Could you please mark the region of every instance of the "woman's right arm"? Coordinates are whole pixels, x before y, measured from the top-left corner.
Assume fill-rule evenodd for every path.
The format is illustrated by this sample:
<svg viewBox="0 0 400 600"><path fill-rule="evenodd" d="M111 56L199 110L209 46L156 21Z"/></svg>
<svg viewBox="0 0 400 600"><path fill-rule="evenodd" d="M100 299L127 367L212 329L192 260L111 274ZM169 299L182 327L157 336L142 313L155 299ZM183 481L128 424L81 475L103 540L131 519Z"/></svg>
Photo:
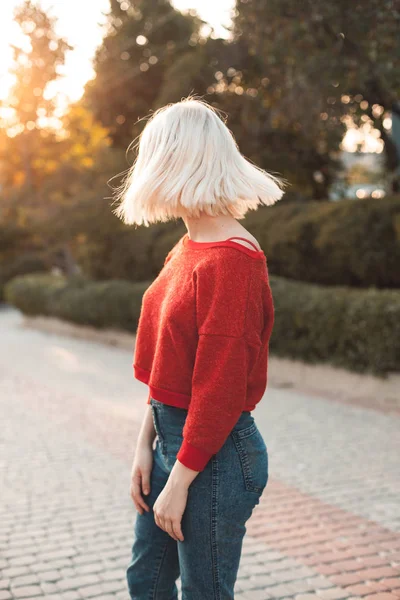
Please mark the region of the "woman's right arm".
<svg viewBox="0 0 400 600"><path fill-rule="evenodd" d="M154 426L151 404L146 405L147 410L145 413L139 433L137 443L137 447L143 445L145 446L150 445L151 448L154 440L156 436L156 432Z"/></svg>
<svg viewBox="0 0 400 600"><path fill-rule="evenodd" d="M156 432L154 428L151 405L147 403L145 413L138 437L131 473L131 480L130 491L131 497L139 513L143 515L143 509L149 511L150 509L143 498L143 494L149 495L150 491L150 479L153 462L153 442L156 436Z"/></svg>

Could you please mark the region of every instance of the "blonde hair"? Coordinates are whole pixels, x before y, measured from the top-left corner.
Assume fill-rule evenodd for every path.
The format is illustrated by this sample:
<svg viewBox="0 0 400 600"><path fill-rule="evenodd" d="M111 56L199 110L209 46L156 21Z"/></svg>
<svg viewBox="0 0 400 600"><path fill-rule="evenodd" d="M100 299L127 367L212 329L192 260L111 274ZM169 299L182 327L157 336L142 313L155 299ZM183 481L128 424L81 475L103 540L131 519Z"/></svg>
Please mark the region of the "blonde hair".
<svg viewBox="0 0 400 600"><path fill-rule="evenodd" d="M238 219L242 219L249 209L256 209L259 204L272 205L282 197L284 182L249 162L240 152L233 136L214 108L202 100L189 97L179 102L169 104L154 112L139 137L137 157L121 186L117 189L116 200L121 202L113 212L127 224L147 225L159 221L163 222L188 215L198 217L201 211L212 216L229 214Z"/></svg>

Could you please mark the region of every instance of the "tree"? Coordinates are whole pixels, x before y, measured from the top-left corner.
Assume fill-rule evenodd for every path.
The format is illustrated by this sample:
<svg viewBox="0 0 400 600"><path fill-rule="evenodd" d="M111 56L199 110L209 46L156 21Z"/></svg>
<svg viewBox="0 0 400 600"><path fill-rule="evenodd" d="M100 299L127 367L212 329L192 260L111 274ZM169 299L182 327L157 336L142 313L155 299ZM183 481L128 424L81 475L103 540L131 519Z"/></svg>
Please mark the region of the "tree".
<svg viewBox="0 0 400 600"><path fill-rule="evenodd" d="M149 110L154 104L165 82L166 71L183 53L191 51L197 40L200 20L190 15L185 15L173 8L168 0L126 0L122 2L112 0L110 13L108 14L107 31L102 44L96 54L94 65L96 73L96 78L87 84L86 95L87 105L104 126L109 129L115 146L126 148L141 129L136 124L138 119L148 114Z"/></svg>
<svg viewBox="0 0 400 600"><path fill-rule="evenodd" d="M138 120L166 103L175 102L192 93L205 97L207 101L228 114L228 125L234 133L244 154L262 167L283 174L307 196L326 197L327 190L337 168L335 155L331 151L332 147L337 148L342 138L345 127L340 121L327 123L310 119L310 129L299 127L299 119L286 117L286 110L265 95L267 84L263 72L263 61L250 53L247 41L238 36L232 41L199 36L198 21L194 16L181 15L165 1L155 1L148 3L114 1L109 17L109 32L98 52L95 63L96 77L86 88L86 103L99 119L110 129L114 145L124 148L139 134L144 124Z"/></svg>
<svg viewBox="0 0 400 600"><path fill-rule="evenodd" d="M27 0L15 10L15 20L25 37L25 47L13 47L13 65L11 71L15 79L9 98L1 104L8 109L9 118L1 123L4 130L0 146L0 159L2 163L2 185L23 184L28 190L38 186L37 175L33 165L33 161L39 150L48 144L53 145L55 141L54 136L49 127L55 111L55 101L46 97L49 85L60 76L59 68L64 64L66 51L71 49L70 45L55 33L55 20L30 0Z"/></svg>
<svg viewBox="0 0 400 600"><path fill-rule="evenodd" d="M242 86L257 88L261 93L261 101L282 127L295 129L306 139L314 139L330 150L337 150L338 141L334 134L349 117L357 123L371 122L380 133L385 146L387 168L394 173L399 161L394 144L383 123L399 96L400 88L400 4L399 0L366 0L362 2L307 0L303 2L271 0L237 0L234 24L234 38L244 40L248 45L253 68L244 70Z"/></svg>

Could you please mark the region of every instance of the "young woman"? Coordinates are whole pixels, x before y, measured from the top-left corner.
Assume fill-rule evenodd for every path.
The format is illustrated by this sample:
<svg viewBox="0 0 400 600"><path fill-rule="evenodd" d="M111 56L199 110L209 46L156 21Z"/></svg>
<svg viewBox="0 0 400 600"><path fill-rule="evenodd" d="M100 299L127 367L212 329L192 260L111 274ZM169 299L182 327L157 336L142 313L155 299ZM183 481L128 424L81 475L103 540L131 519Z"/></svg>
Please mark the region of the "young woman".
<svg viewBox="0 0 400 600"><path fill-rule="evenodd" d="M253 165L241 155L232 135L215 110L201 100L189 98L158 110L148 122L140 137L137 158L118 196L121 201L115 211L126 223L139 225L182 218L188 231L168 253L163 268L143 296L133 361L134 376L148 386L147 406L137 443L131 475L131 495L137 511L131 560L127 570L128 589L132 600L174 600L178 598L176 581L180 575L183 600L232 600L247 522L269 479L267 447L251 413L263 396L267 383L268 344L273 325L274 311L265 256L254 237L238 222L249 209L256 209L259 204L271 205L282 197L283 182Z"/></svg>

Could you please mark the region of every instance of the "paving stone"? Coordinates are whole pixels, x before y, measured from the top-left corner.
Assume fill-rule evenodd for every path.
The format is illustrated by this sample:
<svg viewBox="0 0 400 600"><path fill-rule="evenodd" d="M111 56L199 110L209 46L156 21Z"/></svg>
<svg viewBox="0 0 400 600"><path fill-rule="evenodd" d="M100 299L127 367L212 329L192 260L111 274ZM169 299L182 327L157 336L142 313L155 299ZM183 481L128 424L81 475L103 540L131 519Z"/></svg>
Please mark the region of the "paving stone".
<svg viewBox="0 0 400 600"><path fill-rule="evenodd" d="M126 589L126 582L125 575L124 573L122 577L118 580L109 581L105 581L101 582L102 589L107 592L117 592L121 590Z"/></svg>
<svg viewBox="0 0 400 600"><path fill-rule="evenodd" d="M304 579L314 574L312 570L305 567L300 567L297 569L279 570L273 572L273 578L278 581L283 582L287 582Z"/></svg>
<svg viewBox="0 0 400 600"><path fill-rule="evenodd" d="M314 584L309 582L306 580L299 580L290 584L291 586L295 588L295 592L298 593L305 593L315 591L316 588Z"/></svg>
<svg viewBox="0 0 400 600"><path fill-rule="evenodd" d="M25 576L27 573L27 569L24 567L8 567L2 570L2 577L13 579L19 576Z"/></svg>
<svg viewBox="0 0 400 600"><path fill-rule="evenodd" d="M60 594L61 598L61 600L82 600L82 596L81 595L78 591L72 590L70 590Z"/></svg>
<svg viewBox="0 0 400 600"><path fill-rule="evenodd" d="M56 584L59 590L60 591L72 589L76 589L76 588L97 583L99 579L97 575L93 574L87 575L82 575L78 577L61 579Z"/></svg>
<svg viewBox="0 0 400 600"><path fill-rule="evenodd" d="M250 582L254 588L258 588L277 585L276 584L276 580L272 577L267 575L256 574L250 576Z"/></svg>
<svg viewBox="0 0 400 600"><path fill-rule="evenodd" d="M395 577L397 578L392 577L394 578L385 578L381 580L381 584L382 583L388 586L389 589L391 589L395 590L400 589L400 577Z"/></svg>
<svg viewBox="0 0 400 600"><path fill-rule="evenodd" d="M61 576L61 572L57 570L49 570L51 571L40 572L38 576L38 580L43 581L54 582L59 580Z"/></svg>
<svg viewBox="0 0 400 600"><path fill-rule="evenodd" d="M79 587L76 591L81 594L82 598L86 598L99 597L102 593L103 591L101 586L99 585L91 585L93 586L88 586L80 588Z"/></svg>
<svg viewBox="0 0 400 600"><path fill-rule="evenodd" d="M336 588L331 588L320 590L318 590L318 596L323 600L336 600L347 599L349 595L348 591L345 589L341 589L334 587Z"/></svg>
<svg viewBox="0 0 400 600"><path fill-rule="evenodd" d="M12 594L15 599L24 599L34 597L42 596L42 591L40 587L38 586L27 586L25 587L17 587L12 589Z"/></svg>
<svg viewBox="0 0 400 600"><path fill-rule="evenodd" d="M27 575L19 576L15 577L12 579L12 583L13 587L24 586L26 586L32 584L36 584L38 581L38 576L35 574L29 574Z"/></svg>
<svg viewBox="0 0 400 600"><path fill-rule="evenodd" d="M379 593L377 594L370 595L364 597L364 600L398 600L398 596L390 593Z"/></svg>
<svg viewBox="0 0 400 600"><path fill-rule="evenodd" d="M243 600L269 600L273 597L267 592L269 591L261 589L256 589L251 591L251 592L246 594L246 593L242 595ZM240 599L240 594L239 597Z"/></svg>
<svg viewBox="0 0 400 600"><path fill-rule="evenodd" d="M95 573L101 573L103 570L103 565L98 563L92 563L88 564L85 564L76 566L75 569L74 569L77 575L81 575Z"/></svg>
<svg viewBox="0 0 400 600"><path fill-rule="evenodd" d="M44 595L46 595L57 594L59 590L58 586L55 583L51 582L42 582L40 586L42 590Z"/></svg>
<svg viewBox="0 0 400 600"><path fill-rule="evenodd" d="M275 586L267 587L266 590L273 598L279 599L296 594L296 586L292 586L288 584L280 584Z"/></svg>

